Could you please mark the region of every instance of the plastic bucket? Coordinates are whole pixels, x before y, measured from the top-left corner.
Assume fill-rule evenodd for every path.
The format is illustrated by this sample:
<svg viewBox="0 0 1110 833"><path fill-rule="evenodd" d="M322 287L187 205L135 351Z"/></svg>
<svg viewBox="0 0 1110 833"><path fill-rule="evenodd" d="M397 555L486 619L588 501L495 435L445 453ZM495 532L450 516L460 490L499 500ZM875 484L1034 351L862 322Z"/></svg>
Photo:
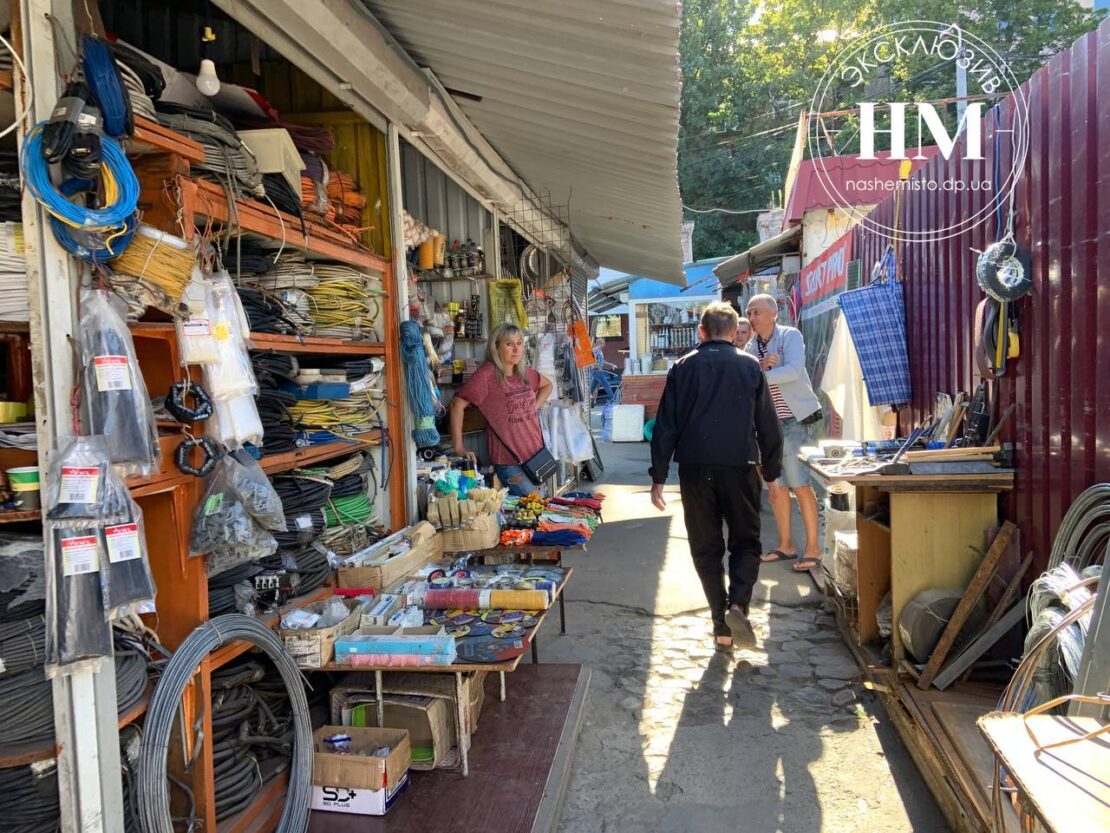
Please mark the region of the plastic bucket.
<svg viewBox="0 0 1110 833"><path fill-rule="evenodd" d="M38 466L26 466L7 469L6 473L17 510L34 510L40 508L40 491L39 470Z"/></svg>

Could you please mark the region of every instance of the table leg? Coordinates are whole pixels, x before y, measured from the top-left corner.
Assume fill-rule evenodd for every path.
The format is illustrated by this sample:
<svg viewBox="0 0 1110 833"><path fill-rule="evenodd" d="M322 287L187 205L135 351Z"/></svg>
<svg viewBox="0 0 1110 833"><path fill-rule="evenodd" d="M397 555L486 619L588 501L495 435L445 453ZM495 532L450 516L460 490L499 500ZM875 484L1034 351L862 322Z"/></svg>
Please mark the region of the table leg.
<svg viewBox="0 0 1110 833"><path fill-rule="evenodd" d="M531 643L531 659L533 664L538 664L538 635L533 631Z"/></svg>
<svg viewBox="0 0 1110 833"><path fill-rule="evenodd" d="M375 680L377 711L378 725L379 728L384 728L384 704L383 691L382 672L379 670L375 670Z"/></svg>
<svg viewBox="0 0 1110 833"><path fill-rule="evenodd" d="M468 776L468 749L470 740L466 717L467 705L464 692L463 672L456 672L456 694L457 708L458 740L461 758L461 770L464 777Z"/></svg>
<svg viewBox="0 0 1110 833"><path fill-rule="evenodd" d="M503 702L506 700L506 676L504 671L499 672L500 682L500 701Z"/></svg>
<svg viewBox="0 0 1110 833"><path fill-rule="evenodd" d="M566 635L566 621L565 602L566 594L565 589L560 594L559 598L560 618L560 634Z"/></svg>

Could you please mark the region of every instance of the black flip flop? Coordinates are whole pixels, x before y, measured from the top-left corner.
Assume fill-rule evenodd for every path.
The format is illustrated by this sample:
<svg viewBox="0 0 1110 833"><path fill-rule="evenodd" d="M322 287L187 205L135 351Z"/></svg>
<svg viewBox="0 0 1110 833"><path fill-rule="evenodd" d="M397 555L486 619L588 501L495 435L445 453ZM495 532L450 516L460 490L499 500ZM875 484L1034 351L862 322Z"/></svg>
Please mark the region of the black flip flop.
<svg viewBox="0 0 1110 833"><path fill-rule="evenodd" d="M760 559L761 563L775 563L781 561L786 561L795 559L798 557L798 553L789 554L785 554L781 550L775 549L767 553L776 557L773 558L764 558L761 554Z"/></svg>

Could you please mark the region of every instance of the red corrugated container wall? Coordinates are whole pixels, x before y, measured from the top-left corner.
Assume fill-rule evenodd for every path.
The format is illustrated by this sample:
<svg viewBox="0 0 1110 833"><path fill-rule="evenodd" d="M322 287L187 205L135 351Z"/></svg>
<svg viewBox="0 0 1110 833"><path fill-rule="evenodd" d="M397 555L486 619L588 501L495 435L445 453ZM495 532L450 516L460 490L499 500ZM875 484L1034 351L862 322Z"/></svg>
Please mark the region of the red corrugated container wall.
<svg viewBox="0 0 1110 833"><path fill-rule="evenodd" d="M1035 551L1034 568L1045 568L1054 534L1071 501L1090 484L1110 481L1110 23L1109 19L1064 52L1055 56L1024 85L1029 110L1030 142L1023 173L1015 192L1015 237L1032 257L1033 292L1019 303L1021 353L993 388L999 414L1013 402L1017 406L1001 433L1001 440L1014 443L1017 451L1016 489L1003 498L1003 514L1021 527L1023 549ZM936 392L973 391L980 380L973 358L976 306L984 296L975 279L976 254L996 239L994 215L968 232L937 242L907 242L898 244L899 274L904 277L913 396L912 408L902 416L903 427L931 412ZM913 190L899 205L900 229L935 228L942 221L993 207L991 192ZM942 181L960 165L978 165L980 173L990 171L995 135L995 116L989 110L984 120L984 161L935 158L914 177ZM866 276L890 240L858 226L853 244ZM872 216L889 226L897 208L893 195L877 206ZM1000 122L1004 129L1012 121L1013 96L1001 104ZM1008 134L999 134L1003 172L1011 155Z"/></svg>

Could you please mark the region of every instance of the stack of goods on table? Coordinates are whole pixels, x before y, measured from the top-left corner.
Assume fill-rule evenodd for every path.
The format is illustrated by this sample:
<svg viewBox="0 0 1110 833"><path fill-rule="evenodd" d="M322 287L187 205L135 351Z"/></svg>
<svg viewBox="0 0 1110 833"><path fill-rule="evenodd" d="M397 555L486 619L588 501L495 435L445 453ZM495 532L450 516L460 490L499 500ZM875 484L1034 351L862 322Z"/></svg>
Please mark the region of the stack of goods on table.
<svg viewBox="0 0 1110 833"><path fill-rule="evenodd" d="M452 529L468 525L479 515L497 513L506 494L506 490L497 490L486 487L484 479L475 472L466 473L455 468L434 467L428 473L425 519L438 529Z"/></svg>
<svg viewBox="0 0 1110 833"><path fill-rule="evenodd" d="M414 666L507 661L523 653L530 644L531 634L564 582L567 574L562 568L509 565L494 567L469 567L465 558L445 566L430 564L378 595L363 611L361 628L335 641L335 662L344 666Z"/></svg>
<svg viewBox="0 0 1110 833"><path fill-rule="evenodd" d="M605 495L585 492L569 492L558 498L544 498L534 492L526 497L508 496L503 500L504 526L501 536L501 545L507 547L549 547L553 549L565 549L583 546L588 543L601 520L601 509Z"/></svg>

